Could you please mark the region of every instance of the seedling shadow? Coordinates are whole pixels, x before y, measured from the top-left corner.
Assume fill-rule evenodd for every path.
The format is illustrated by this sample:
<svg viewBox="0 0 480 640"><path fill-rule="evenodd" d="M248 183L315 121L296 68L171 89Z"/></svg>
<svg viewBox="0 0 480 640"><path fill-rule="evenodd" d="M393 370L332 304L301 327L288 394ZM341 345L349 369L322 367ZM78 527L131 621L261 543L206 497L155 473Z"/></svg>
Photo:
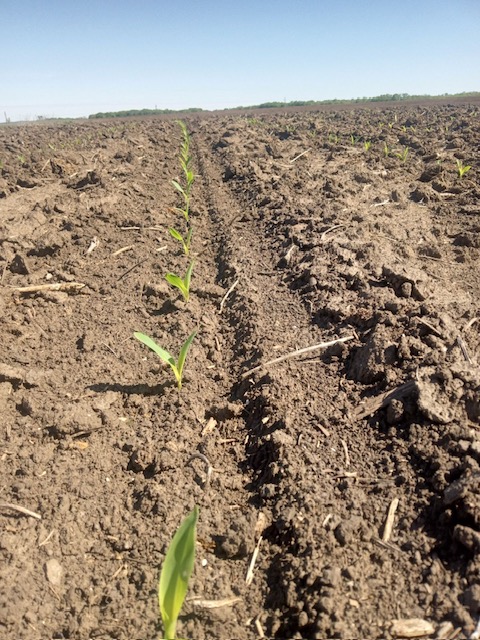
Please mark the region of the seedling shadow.
<svg viewBox="0 0 480 640"><path fill-rule="evenodd" d="M178 306L172 300L168 299L163 303L161 307L150 312L151 317L158 316L168 315L175 312L180 310Z"/></svg>

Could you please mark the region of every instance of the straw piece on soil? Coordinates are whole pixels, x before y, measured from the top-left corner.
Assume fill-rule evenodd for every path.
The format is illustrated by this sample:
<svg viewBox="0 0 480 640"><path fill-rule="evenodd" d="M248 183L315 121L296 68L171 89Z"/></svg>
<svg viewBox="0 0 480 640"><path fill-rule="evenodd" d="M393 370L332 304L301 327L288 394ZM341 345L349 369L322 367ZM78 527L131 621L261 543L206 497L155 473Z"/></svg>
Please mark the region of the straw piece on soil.
<svg viewBox="0 0 480 640"><path fill-rule="evenodd" d="M417 618L413 618L409 619L396 619L391 621L390 631L393 636L399 638L419 638L431 635L435 632L434 626L428 621Z"/></svg>
<svg viewBox="0 0 480 640"><path fill-rule="evenodd" d="M344 451L345 457L345 466L347 469L350 465L350 458L348 449L347 444L345 440L341 439L340 441L342 445Z"/></svg>
<svg viewBox="0 0 480 640"><path fill-rule="evenodd" d="M257 617L254 622L259 638L265 638L265 636L263 628L258 617Z"/></svg>
<svg viewBox="0 0 480 640"><path fill-rule="evenodd" d="M476 317L474 318L472 318L464 327L464 331L468 330L474 324L480 320L480 318Z"/></svg>
<svg viewBox="0 0 480 640"><path fill-rule="evenodd" d="M300 158L305 155L311 151L311 148L308 149L299 154L291 160L290 161L291 165L292 164Z"/></svg>
<svg viewBox="0 0 480 640"><path fill-rule="evenodd" d="M464 357L465 360L470 364L472 364L472 361L468 353L464 340L459 336L458 336L456 340L457 344L460 348Z"/></svg>
<svg viewBox="0 0 480 640"><path fill-rule="evenodd" d="M134 245L128 245L123 247L122 247L115 251L111 254L111 257L115 257L121 254L134 248Z"/></svg>
<svg viewBox="0 0 480 640"><path fill-rule="evenodd" d="M421 318L418 321L427 328L438 337L443 339L445 337L444 336L441 331L440 331L429 322Z"/></svg>
<svg viewBox="0 0 480 640"><path fill-rule="evenodd" d="M382 537L382 541L386 543L390 538L392 533L395 515L397 509L399 504L399 498L394 498L391 502L388 511L387 518L385 523Z"/></svg>
<svg viewBox="0 0 480 640"><path fill-rule="evenodd" d="M334 516L330 513L328 514L327 514L322 522L322 527L325 528L326 526L330 521L333 517Z"/></svg>
<svg viewBox="0 0 480 640"><path fill-rule="evenodd" d="M254 537L257 541L261 538L266 528L268 523L267 518L264 513L260 511L258 515L254 530Z"/></svg>
<svg viewBox="0 0 480 640"><path fill-rule="evenodd" d="M237 603L242 601L242 597L233 597L216 600L209 600L192 597L187 599L187 602L189 602L195 607L206 609L215 609L228 606L232 606Z"/></svg>
<svg viewBox="0 0 480 640"><path fill-rule="evenodd" d="M331 435L330 431L320 423L316 423L316 428L318 428L328 439Z"/></svg>
<svg viewBox="0 0 480 640"><path fill-rule="evenodd" d="M409 395L416 389L416 383L413 379L393 389L385 392L373 398L368 399L354 411L354 417L359 420L372 415L379 409L384 407L393 399L400 399Z"/></svg>
<svg viewBox="0 0 480 640"><path fill-rule="evenodd" d="M275 358L257 366L245 372L240 377L244 379L253 373L274 364L279 363L291 358L323 348L331 346L351 340L355 337L353 336L346 336L346 337L326 342L321 343L297 350L282 356Z"/></svg>
<svg viewBox="0 0 480 640"><path fill-rule="evenodd" d="M121 226L120 225L119 230L123 231L140 230L148 230L163 231L162 227L154 226L145 227L141 226Z"/></svg>
<svg viewBox="0 0 480 640"><path fill-rule="evenodd" d="M58 283L52 283L37 285L32 285L21 287L14 287L14 290L20 293L32 293L46 291L60 291L73 292L78 291L84 288L87 284L76 282L62 282Z"/></svg>
<svg viewBox="0 0 480 640"><path fill-rule="evenodd" d="M221 313L223 309L223 307L228 298L234 290L237 285L238 285L239 281L238 278L228 290L222 299L220 304L219 311Z"/></svg>
<svg viewBox="0 0 480 640"><path fill-rule="evenodd" d="M55 532L57 530L53 529L52 529L45 539L41 542L40 542L38 546L40 547L44 546L48 543Z"/></svg>
<svg viewBox="0 0 480 640"><path fill-rule="evenodd" d="M335 230L347 226L343 224L337 224L328 228L324 231L320 237L320 241L323 242L327 234Z"/></svg>
<svg viewBox="0 0 480 640"><path fill-rule="evenodd" d="M245 581L247 586L248 586L252 583L254 575L254 569L263 537L260 535L254 550L252 556L247 572L246 579Z"/></svg>
<svg viewBox="0 0 480 640"><path fill-rule="evenodd" d="M287 251L283 257L287 264L289 264L293 253L297 246L295 243L292 243L292 244Z"/></svg>
<svg viewBox="0 0 480 640"><path fill-rule="evenodd" d="M0 502L0 509L8 509L13 510L24 515L38 519L42 519L41 515L24 507L23 506L5 502Z"/></svg>
<svg viewBox="0 0 480 640"><path fill-rule="evenodd" d="M454 629L454 625L449 621L444 621L438 626L436 631L435 640L449 640L453 637Z"/></svg>
<svg viewBox="0 0 480 640"><path fill-rule="evenodd" d="M94 249L98 247L100 243L99 239L95 236L94 237L90 243L90 244L87 250L86 249L86 254L89 255Z"/></svg>
<svg viewBox="0 0 480 640"><path fill-rule="evenodd" d="M205 436L215 432L217 427L218 423L216 419L212 417L210 417L207 422L201 433L202 437L206 437Z"/></svg>

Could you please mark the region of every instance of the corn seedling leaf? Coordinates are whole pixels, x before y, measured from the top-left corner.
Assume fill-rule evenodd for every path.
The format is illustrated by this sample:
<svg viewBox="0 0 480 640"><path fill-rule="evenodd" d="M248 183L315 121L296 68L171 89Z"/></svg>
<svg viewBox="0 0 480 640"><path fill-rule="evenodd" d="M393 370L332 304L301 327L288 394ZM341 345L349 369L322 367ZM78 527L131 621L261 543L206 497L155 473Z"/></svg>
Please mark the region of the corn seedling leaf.
<svg viewBox="0 0 480 640"><path fill-rule="evenodd" d="M168 283L173 286L179 289L183 296L186 302L188 300L188 292L182 278L176 275L171 273L167 273L165 277Z"/></svg>
<svg viewBox="0 0 480 640"><path fill-rule="evenodd" d="M182 152L182 155L180 159L180 162L181 166L185 173L186 173L189 168L190 162L191 162L191 158L188 154L184 155Z"/></svg>
<svg viewBox="0 0 480 640"><path fill-rule="evenodd" d="M174 374L179 390L181 389L182 385L183 370L187 354L193 340L197 332L193 332L182 345L177 363L170 353L156 344L154 340L148 336L140 332L135 332L134 337L144 344L157 354L162 360L170 366Z"/></svg>
<svg viewBox="0 0 480 640"><path fill-rule="evenodd" d="M189 297L191 277L193 268L193 260L189 266L186 273L185 277L183 279L176 275L171 273L167 273L165 277L168 283L180 290L186 302L188 302ZM182 240L183 243L183 237Z"/></svg>
<svg viewBox="0 0 480 640"><path fill-rule="evenodd" d="M188 222L188 209L183 209L179 207L174 207L173 210L174 211L178 213L183 215L187 220Z"/></svg>
<svg viewBox="0 0 480 640"><path fill-rule="evenodd" d="M471 165L463 165L463 164L462 160L457 159L456 161L458 174L461 179L471 168Z"/></svg>
<svg viewBox="0 0 480 640"><path fill-rule="evenodd" d="M181 382L183 375L183 370L186 358L191 345L196 335L196 332L193 332L187 339L181 348L179 355L177 367L180 376L179 381L179 388L181 388Z"/></svg>
<svg viewBox="0 0 480 640"><path fill-rule="evenodd" d="M167 351L159 346L153 339L146 335L140 332L135 332L134 337L145 345L157 354L165 363L169 364L173 368L177 367L175 361L172 355Z"/></svg>
<svg viewBox="0 0 480 640"><path fill-rule="evenodd" d="M183 236L175 229L173 228L169 228L169 232L172 237L183 244L184 242Z"/></svg>
<svg viewBox="0 0 480 640"><path fill-rule="evenodd" d="M190 251L191 241L193 232L193 228L191 226L188 232L186 239L174 228L169 228L169 232L172 237L181 243L185 255L188 256Z"/></svg>
<svg viewBox="0 0 480 640"><path fill-rule="evenodd" d="M185 123L181 120L177 120L174 122L179 125L185 138L188 137L187 127L186 127Z"/></svg>
<svg viewBox="0 0 480 640"><path fill-rule="evenodd" d="M164 627L166 640L175 640L177 622L188 588L188 583L194 566L195 554L196 526L198 519L198 509L196 505L192 512L182 521L170 544L162 568L159 583L158 594L160 611Z"/></svg>
<svg viewBox="0 0 480 640"><path fill-rule="evenodd" d="M177 189L181 194L185 196L185 191L181 185L176 180L172 180L171 182L175 189Z"/></svg>

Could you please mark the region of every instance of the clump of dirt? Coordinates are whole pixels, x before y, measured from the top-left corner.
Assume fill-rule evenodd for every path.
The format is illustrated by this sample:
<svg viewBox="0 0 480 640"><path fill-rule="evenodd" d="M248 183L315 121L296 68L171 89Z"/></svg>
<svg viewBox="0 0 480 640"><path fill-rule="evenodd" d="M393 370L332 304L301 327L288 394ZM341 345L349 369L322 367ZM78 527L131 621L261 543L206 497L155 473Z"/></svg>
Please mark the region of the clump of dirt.
<svg viewBox="0 0 480 640"><path fill-rule="evenodd" d="M0 131L0 252L2 335L0 358L0 402L3 427L2 459L0 627L4 638L153 638L161 633L155 593L161 563L174 530L196 503L200 508L196 566L178 632L192 638L376 638L399 637L409 625L433 638L470 637L480 618L480 339L478 106L438 104L276 113L220 114L189 119L197 178L192 191L193 259L192 293L188 304L164 281L166 272L184 274L189 263L167 228L183 224L172 210L179 202L170 181L179 177L179 126L167 119L1 126ZM174 354L194 329L197 333L188 357L180 395L169 370L131 335L142 330ZM335 344L285 358L292 352L326 342ZM473 167L460 179L457 159Z"/></svg>

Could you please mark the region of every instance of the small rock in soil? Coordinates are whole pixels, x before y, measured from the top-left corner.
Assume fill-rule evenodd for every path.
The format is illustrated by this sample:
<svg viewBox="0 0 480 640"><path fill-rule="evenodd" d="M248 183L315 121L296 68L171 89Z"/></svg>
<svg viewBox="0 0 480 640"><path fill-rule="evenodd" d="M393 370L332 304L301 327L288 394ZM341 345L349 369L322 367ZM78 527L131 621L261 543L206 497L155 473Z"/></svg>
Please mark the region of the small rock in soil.
<svg viewBox="0 0 480 640"><path fill-rule="evenodd" d="M59 562L54 558L50 558L45 564L45 570L48 581L54 586L58 586L61 584L63 577L63 569Z"/></svg>

